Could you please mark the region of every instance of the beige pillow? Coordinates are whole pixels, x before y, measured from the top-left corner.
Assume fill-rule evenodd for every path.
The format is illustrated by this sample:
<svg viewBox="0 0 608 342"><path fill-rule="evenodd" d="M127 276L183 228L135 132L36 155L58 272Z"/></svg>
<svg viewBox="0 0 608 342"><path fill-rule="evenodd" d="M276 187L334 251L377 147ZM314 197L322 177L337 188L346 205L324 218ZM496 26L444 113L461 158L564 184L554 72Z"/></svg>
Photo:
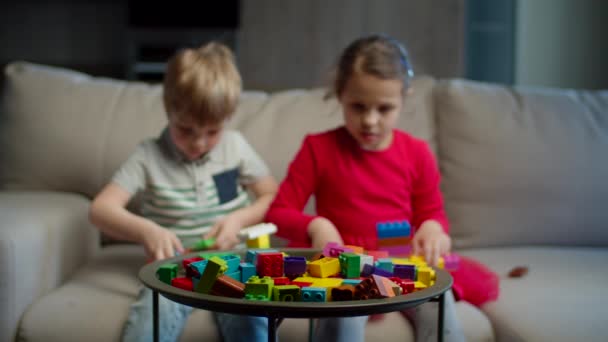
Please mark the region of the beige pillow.
<svg viewBox="0 0 608 342"><path fill-rule="evenodd" d="M585 91L520 88L513 88L462 80L447 80L437 85L435 95L437 108L440 167L443 174L443 189L456 247L539 244L550 245L608 245L608 180L608 91Z"/></svg>

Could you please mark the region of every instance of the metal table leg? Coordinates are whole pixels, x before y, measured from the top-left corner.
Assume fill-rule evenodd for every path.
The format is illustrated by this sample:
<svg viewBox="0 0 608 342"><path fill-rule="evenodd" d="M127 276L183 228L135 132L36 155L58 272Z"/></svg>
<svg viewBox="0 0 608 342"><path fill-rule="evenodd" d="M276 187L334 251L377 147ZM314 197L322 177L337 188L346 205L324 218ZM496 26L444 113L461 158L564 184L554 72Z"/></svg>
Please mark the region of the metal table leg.
<svg viewBox="0 0 608 342"><path fill-rule="evenodd" d="M281 318L273 316L269 316L268 319L268 341L271 342L276 342L277 338L277 332L278 328L283 320L283 318Z"/></svg>
<svg viewBox="0 0 608 342"><path fill-rule="evenodd" d="M443 293L439 296L438 300L438 304L439 308L438 309L438 340L439 342L443 342L444 328L444 322L445 300L445 293Z"/></svg>
<svg viewBox="0 0 608 342"><path fill-rule="evenodd" d="M158 342L159 340L159 308L158 304L159 296L157 291L153 291L153 337L154 342Z"/></svg>

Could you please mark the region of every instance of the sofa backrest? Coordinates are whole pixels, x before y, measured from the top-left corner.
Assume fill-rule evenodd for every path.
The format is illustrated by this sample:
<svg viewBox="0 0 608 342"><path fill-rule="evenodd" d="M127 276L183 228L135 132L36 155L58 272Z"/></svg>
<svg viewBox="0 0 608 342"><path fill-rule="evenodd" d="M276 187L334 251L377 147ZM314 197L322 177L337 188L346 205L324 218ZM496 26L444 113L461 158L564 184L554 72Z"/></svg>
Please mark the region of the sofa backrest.
<svg viewBox="0 0 608 342"><path fill-rule="evenodd" d="M451 224L456 247L477 247L503 245L608 245L608 142L608 91L583 91L531 88L515 88L463 80L447 80L439 82L435 89L438 141L438 152L443 179L442 185Z"/></svg>
<svg viewBox="0 0 608 342"><path fill-rule="evenodd" d="M90 198L96 194L142 139L157 136L166 123L162 100L162 88L157 85L92 77L85 74L65 69L16 61L5 68L5 80L0 117L0 188L62 191L80 193ZM324 100L325 89L305 90L301 89L268 94L254 91L245 91L230 126L241 131L269 165L274 176L282 179L305 134L333 128L343 120L336 99ZM414 79L415 92L407 101L400 119L399 126L430 142L432 148L436 147L433 112L432 89L435 81L427 76Z"/></svg>

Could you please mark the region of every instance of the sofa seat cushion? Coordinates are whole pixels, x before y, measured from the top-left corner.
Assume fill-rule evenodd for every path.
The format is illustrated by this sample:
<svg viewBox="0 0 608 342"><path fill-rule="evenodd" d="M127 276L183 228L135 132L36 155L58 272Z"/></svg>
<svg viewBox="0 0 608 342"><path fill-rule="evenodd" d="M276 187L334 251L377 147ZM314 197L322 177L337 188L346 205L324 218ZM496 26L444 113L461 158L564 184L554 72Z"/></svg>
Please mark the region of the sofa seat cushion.
<svg viewBox="0 0 608 342"><path fill-rule="evenodd" d="M79 271L69 282L45 296L31 306L23 317L19 331L19 338L25 341L119 341L131 304L137 296L139 285L137 274L140 267L146 262L142 248L134 245L112 245L103 249L97 257ZM188 324L196 324L199 340L208 341L217 340L217 331L212 324L213 320L209 312L198 310L191 318Z"/></svg>
<svg viewBox="0 0 608 342"><path fill-rule="evenodd" d="M498 301L489 303L482 307L492 322L498 341L605 341L608 334L608 326L605 321L608 316L608 299L606 295L608 252L608 248L540 247L520 247L518 248L497 248L471 249L459 251L462 255L468 256L487 264L501 276L501 292ZM516 266L528 266L528 273L520 278L508 278L508 272Z"/></svg>

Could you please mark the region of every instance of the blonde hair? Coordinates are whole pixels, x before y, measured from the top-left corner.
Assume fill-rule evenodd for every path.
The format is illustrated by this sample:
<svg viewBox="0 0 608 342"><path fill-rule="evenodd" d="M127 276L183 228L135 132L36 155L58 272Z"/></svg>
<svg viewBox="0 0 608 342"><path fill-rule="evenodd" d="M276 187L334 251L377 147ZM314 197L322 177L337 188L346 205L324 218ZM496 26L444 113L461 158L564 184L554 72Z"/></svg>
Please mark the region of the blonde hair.
<svg viewBox="0 0 608 342"><path fill-rule="evenodd" d="M373 35L360 38L351 43L343 52L339 59L331 93L327 95L341 95L348 81L354 73L361 72L375 76L384 79L400 79L403 83L403 91L407 90L414 75L408 56L407 51L403 45L393 38L383 35Z"/></svg>
<svg viewBox="0 0 608 342"><path fill-rule="evenodd" d="M212 42L195 49L190 48L179 51L169 60L164 80L164 89L163 100L168 115L187 115L201 124L220 122L232 116L236 108L241 93L242 83L240 75L235 64L234 55L228 47L220 43Z"/></svg>

